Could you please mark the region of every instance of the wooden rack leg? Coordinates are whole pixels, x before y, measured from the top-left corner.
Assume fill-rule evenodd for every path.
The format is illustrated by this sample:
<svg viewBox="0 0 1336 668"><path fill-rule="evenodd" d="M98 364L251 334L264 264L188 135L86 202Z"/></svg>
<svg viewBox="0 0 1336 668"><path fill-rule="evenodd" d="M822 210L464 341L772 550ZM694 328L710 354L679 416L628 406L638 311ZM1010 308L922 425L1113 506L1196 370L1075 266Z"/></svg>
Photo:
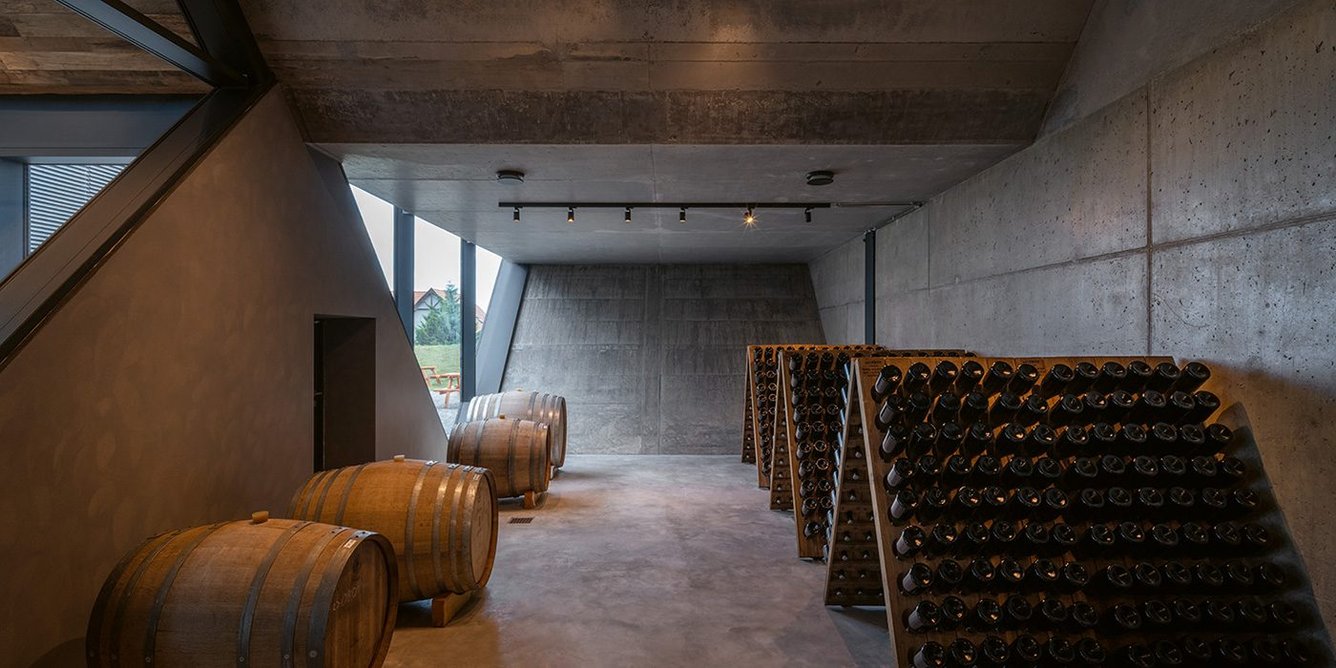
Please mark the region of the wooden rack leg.
<svg viewBox="0 0 1336 668"><path fill-rule="evenodd" d="M461 594L455 593L448 593L432 599L432 625L438 628L446 626L474 597L475 590Z"/></svg>
<svg viewBox="0 0 1336 668"><path fill-rule="evenodd" d="M532 509L536 507L536 493L531 490L524 493L523 498L523 509Z"/></svg>

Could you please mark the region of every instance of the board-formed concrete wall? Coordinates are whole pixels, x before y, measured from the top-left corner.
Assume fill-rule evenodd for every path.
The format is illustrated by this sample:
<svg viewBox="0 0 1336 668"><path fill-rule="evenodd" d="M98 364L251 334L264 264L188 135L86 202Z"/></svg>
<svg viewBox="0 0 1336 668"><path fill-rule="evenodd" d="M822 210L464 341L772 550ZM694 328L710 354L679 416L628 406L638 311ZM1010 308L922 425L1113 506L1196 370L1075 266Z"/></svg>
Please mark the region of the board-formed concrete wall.
<svg viewBox="0 0 1336 668"><path fill-rule="evenodd" d="M1311 574L1329 628L1336 613L1336 537L1327 524L1336 511L1336 429L1336 224L1336 6L1328 0L1307 0L1228 45L1151 81L1145 87L935 198L924 209L878 232L877 343L897 347L957 347L998 354L1165 354L1208 361L1221 377L1216 389L1243 402L1251 418L1275 489ZM813 272L828 339L844 338L862 328L862 266L847 259L862 252L861 238L813 262Z"/></svg>
<svg viewBox="0 0 1336 668"><path fill-rule="evenodd" d="M0 665L81 665L87 620L101 584L120 557L150 535L176 528L245 517L264 508L280 516L313 467L314 315L376 317L377 454L442 459L444 435L345 182L312 160L280 91L273 91L246 115L0 371L0 438L6 483L0 486L0 527L8 538L0 558Z"/></svg>
<svg viewBox="0 0 1336 668"><path fill-rule="evenodd" d="M733 454L740 448L745 345L777 343L822 343L821 329L807 267L803 265L531 265L503 385L505 389L539 390L564 395L568 401L570 451L577 453L682 454Z"/></svg>

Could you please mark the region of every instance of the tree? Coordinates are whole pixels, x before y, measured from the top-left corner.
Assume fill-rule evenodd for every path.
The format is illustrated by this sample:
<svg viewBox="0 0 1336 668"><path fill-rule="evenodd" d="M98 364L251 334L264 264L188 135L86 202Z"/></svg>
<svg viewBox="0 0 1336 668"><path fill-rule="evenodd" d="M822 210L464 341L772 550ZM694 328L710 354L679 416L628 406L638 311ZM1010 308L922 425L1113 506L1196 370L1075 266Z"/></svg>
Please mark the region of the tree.
<svg viewBox="0 0 1336 668"><path fill-rule="evenodd" d="M461 307L459 290L454 284L449 284L441 291L445 297L432 306L415 333L415 343L419 345L437 345L458 344L461 338L460 329L460 319Z"/></svg>

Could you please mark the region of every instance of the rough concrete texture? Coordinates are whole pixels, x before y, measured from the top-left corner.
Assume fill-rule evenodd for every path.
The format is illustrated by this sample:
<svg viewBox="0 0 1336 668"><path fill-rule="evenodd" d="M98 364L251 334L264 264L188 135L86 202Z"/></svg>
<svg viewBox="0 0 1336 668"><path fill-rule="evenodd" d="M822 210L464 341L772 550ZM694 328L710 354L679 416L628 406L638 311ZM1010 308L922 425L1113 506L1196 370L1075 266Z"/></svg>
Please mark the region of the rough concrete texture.
<svg viewBox="0 0 1336 668"><path fill-rule="evenodd" d="M474 666L888 666L889 644L883 608L827 608L823 603L825 567L796 558L791 515L765 510L764 493L755 490L754 468L736 462L736 456L615 456L579 455L571 457L540 508L526 512L513 503L503 503L495 569L484 595L447 628L430 628L430 608L424 603L402 605L386 667L457 665ZM508 520L520 516L535 518L530 525L510 525Z"/></svg>
<svg viewBox="0 0 1336 668"><path fill-rule="evenodd" d="M570 451L585 453L711 454L734 453L741 438L739 420L743 390L745 345L769 343L821 343L821 329L809 276L805 265L626 265L570 266L542 265L531 267L502 388L521 388L561 394L568 400Z"/></svg>
<svg viewBox="0 0 1336 668"><path fill-rule="evenodd" d="M1169 2L1140 0L1096 0L1063 77L1046 114L1041 135L1049 134L1087 116L1139 88L1152 78L1181 66L1294 4L1297 0L1174 0Z"/></svg>
<svg viewBox="0 0 1336 668"><path fill-rule="evenodd" d="M312 140L324 142L536 143L887 143L1028 141L1035 134L1094 0L956 0L928 3L906 0L833 6L796 0L686 0L672 3L610 0L459 2L402 1L391 12L359 0L334 0L318 4L247 0L242 5L279 80L290 86Z"/></svg>
<svg viewBox="0 0 1336 668"><path fill-rule="evenodd" d="M376 318L376 443L378 456L444 457L444 437L367 237L344 181L340 198L314 164L279 91L273 91L249 111L0 370L0 446L4 447L6 484L0 487L0 530L14 537L0 555L0 665L82 666L83 637L98 588L120 558L147 537L167 530L239 518L264 508L281 515L297 487L313 472L313 319L316 313Z"/></svg>
<svg viewBox="0 0 1336 668"><path fill-rule="evenodd" d="M862 342L864 334L864 312L863 299L864 293L865 249L861 243L847 243L836 248L810 265L812 280L826 341L832 344L845 344Z"/></svg>
<svg viewBox="0 0 1336 668"><path fill-rule="evenodd" d="M878 233L894 249L878 262L878 344L905 347L959 347L1000 354L1163 354L1205 360L1220 374L1213 389L1247 406L1277 495L1315 583L1315 592L1329 629L1336 620L1336 579L1327 565L1336 562L1336 535L1325 526L1336 512L1331 452L1336 449L1336 346L1336 245L1336 186L1331 174L1336 147L1332 90L1336 90L1336 6L1328 0L1305 0L1238 40L1170 73L934 199L923 209ZM814 262L813 277L819 282L857 279L835 272L844 251L836 250ZM816 286L819 298L850 294L848 285ZM845 248L862 250L855 238Z"/></svg>

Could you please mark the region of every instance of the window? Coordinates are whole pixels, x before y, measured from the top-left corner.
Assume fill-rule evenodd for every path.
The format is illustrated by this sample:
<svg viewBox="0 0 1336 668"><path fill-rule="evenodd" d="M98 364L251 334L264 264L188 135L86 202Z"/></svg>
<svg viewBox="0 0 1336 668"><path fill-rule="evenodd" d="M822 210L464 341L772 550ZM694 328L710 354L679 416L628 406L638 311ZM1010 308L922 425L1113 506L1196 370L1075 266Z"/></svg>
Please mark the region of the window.
<svg viewBox="0 0 1336 668"><path fill-rule="evenodd" d="M118 164L32 164L27 167L27 180L25 246L27 255L31 255L54 234L88 202L120 174L126 165Z"/></svg>

